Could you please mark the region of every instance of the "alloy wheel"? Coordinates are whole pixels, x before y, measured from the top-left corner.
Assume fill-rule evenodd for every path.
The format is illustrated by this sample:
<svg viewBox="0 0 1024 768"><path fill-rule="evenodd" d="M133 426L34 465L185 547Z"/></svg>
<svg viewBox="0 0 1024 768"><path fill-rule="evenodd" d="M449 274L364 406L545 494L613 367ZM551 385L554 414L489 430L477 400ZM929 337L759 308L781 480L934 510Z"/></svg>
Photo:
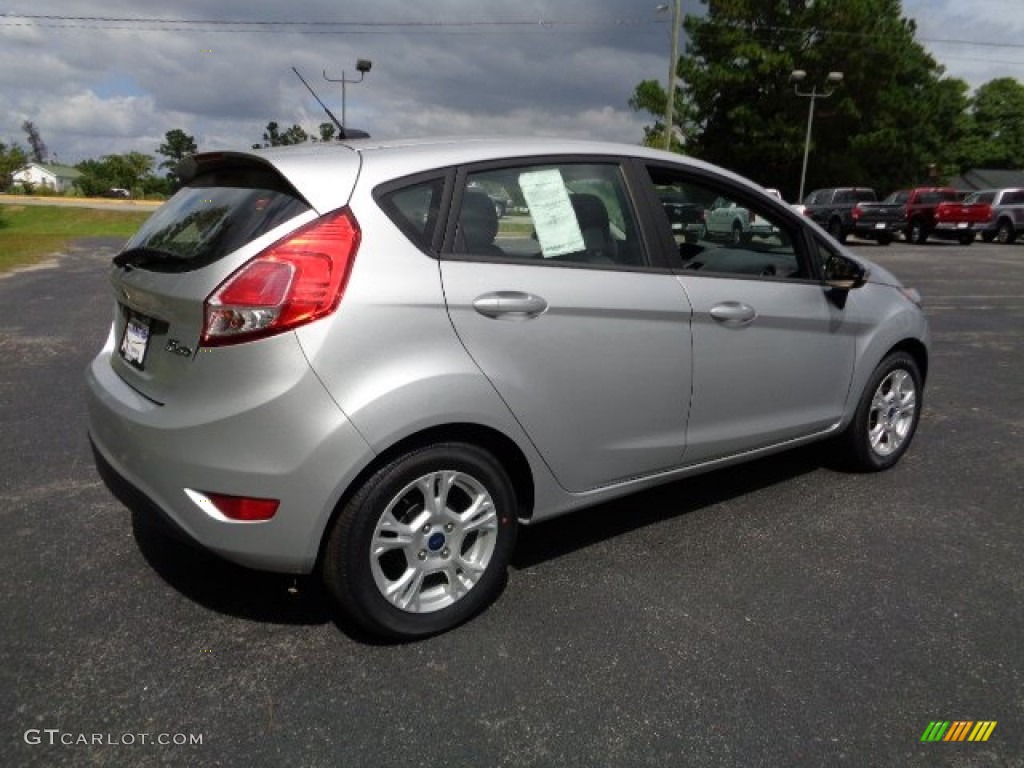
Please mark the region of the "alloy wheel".
<svg viewBox="0 0 1024 768"><path fill-rule="evenodd" d="M412 613L428 613L448 607L459 600L474 587L487 569L495 550L498 521L494 502L483 484L464 472L445 470L423 475L402 488L389 503L378 520L371 540L370 563L374 582L385 599L400 610Z"/></svg>
<svg viewBox="0 0 1024 768"><path fill-rule="evenodd" d="M880 383L873 396L868 416L868 438L871 450L879 456L886 457L899 450L911 432L914 422L917 406L917 391L913 376L906 369L898 368L891 371Z"/></svg>

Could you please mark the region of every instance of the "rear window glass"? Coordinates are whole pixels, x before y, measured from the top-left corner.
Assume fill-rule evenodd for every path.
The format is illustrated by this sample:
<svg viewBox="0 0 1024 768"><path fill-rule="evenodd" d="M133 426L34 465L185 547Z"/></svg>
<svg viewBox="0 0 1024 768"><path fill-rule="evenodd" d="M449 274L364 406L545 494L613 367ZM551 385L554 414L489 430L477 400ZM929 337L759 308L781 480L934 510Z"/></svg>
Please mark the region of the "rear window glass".
<svg viewBox="0 0 1024 768"><path fill-rule="evenodd" d="M926 204L955 201L959 199L954 191L939 190L926 192L919 194L918 202Z"/></svg>
<svg viewBox="0 0 1024 768"><path fill-rule="evenodd" d="M969 195L964 201L968 203L987 203L991 204L995 198L995 192L980 193L980 192Z"/></svg>
<svg viewBox="0 0 1024 768"><path fill-rule="evenodd" d="M430 250L440 215L443 178L433 178L381 193L379 200L382 208L407 236L423 249Z"/></svg>
<svg viewBox="0 0 1024 768"><path fill-rule="evenodd" d="M883 202L890 204L901 204L906 203L909 198L909 192L905 191L897 191L889 195Z"/></svg>
<svg viewBox="0 0 1024 768"><path fill-rule="evenodd" d="M117 258L119 263L128 263L155 271L188 271L207 266L289 220L309 210L309 206L277 175L264 169L225 169L199 176L180 190L163 206L154 213L131 239Z"/></svg>

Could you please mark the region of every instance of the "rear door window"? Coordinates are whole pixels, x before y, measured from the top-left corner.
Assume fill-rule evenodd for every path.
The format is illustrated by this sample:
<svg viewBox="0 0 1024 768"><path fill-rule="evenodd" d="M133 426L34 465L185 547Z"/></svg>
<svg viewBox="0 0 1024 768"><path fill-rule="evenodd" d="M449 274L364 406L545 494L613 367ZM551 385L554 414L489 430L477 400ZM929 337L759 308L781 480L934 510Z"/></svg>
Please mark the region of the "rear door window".
<svg viewBox="0 0 1024 768"><path fill-rule="evenodd" d="M476 259L524 260L533 264L636 268L647 265L638 228L620 165L615 163L565 162L524 165L469 173L462 188L452 252L461 258Z"/></svg>
<svg viewBox="0 0 1024 768"><path fill-rule="evenodd" d="M289 220L310 210L310 206L277 174L266 169L248 168L227 168L198 176L179 191L149 218L116 259L117 263L155 271L182 272L199 269L215 262Z"/></svg>

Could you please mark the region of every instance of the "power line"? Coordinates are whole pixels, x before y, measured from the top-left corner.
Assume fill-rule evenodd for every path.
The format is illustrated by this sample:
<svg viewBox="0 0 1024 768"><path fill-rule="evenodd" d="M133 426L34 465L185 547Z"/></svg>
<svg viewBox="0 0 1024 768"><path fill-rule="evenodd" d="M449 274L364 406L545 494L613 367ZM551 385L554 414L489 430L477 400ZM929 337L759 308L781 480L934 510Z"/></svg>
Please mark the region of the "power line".
<svg viewBox="0 0 1024 768"><path fill-rule="evenodd" d="M292 20L190 19L166 19L150 17L115 17L91 16L48 15L0 13L0 18L23 19L19 26L58 26L52 22L87 22L89 28L109 23L148 24L161 28L165 25L253 27L345 27L386 29L474 27L498 27L611 26L636 26L648 24L663 24L663 20L655 19L531 19L437 21L360 21ZM0 22L5 25L16 25L12 23Z"/></svg>
<svg viewBox="0 0 1024 768"><path fill-rule="evenodd" d="M116 31L196 31L204 27L216 28L220 32L275 32L290 28L302 34L325 35L371 34L407 30L453 30L464 29L478 31L484 28L537 28L546 29L580 27L620 27L669 24L663 19L620 18L616 19L532 19L401 21L261 20L226 19L166 19L151 17L80 16L49 14L24 14L5 12L0 14L0 26L70 29L100 29ZM813 33L828 36L880 40L887 38L876 33L769 25L747 24L736 22L730 26L762 31ZM947 38L930 38L914 36L916 42L934 45L957 45L990 48L1024 49L1024 43L987 41Z"/></svg>

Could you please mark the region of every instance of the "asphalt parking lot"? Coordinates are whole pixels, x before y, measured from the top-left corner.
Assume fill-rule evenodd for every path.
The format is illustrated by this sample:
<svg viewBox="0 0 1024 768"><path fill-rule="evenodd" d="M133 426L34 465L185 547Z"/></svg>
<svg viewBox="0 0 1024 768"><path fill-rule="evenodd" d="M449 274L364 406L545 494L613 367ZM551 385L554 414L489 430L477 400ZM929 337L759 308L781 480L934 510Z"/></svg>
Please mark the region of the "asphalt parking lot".
<svg viewBox="0 0 1024 768"><path fill-rule="evenodd" d="M894 471L874 476L849 475L830 466L817 447L674 484L524 531L503 596L489 611L450 634L413 644L371 644L336 617L314 583L247 572L185 549L163 537L111 497L94 472L85 433L82 372L105 338L110 311L104 272L116 242L81 242L49 266L0 278L0 549L3 632L0 638L0 731L5 765L438 766L806 766L1024 766L1024 503L1024 245L853 245L922 292L935 339L925 410L914 447ZM921 743L922 733L935 720L997 721L988 742Z"/></svg>

